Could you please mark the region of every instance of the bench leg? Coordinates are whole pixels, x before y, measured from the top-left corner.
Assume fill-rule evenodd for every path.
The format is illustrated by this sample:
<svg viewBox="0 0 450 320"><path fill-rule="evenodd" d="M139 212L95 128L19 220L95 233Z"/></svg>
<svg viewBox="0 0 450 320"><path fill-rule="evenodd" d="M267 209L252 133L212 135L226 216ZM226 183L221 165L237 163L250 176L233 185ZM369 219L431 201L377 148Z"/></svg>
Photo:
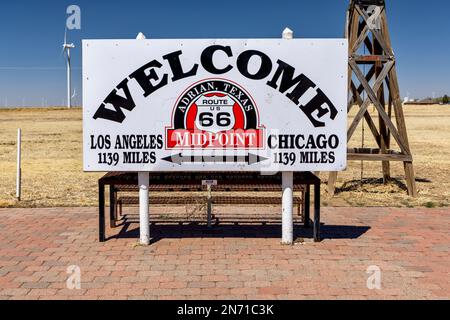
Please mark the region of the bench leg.
<svg viewBox="0 0 450 320"><path fill-rule="evenodd" d="M305 201L304 216L304 225L305 227L309 227L310 223L310 198L311 196L310 191L310 187L309 183L306 187L305 198L304 203Z"/></svg>
<svg viewBox="0 0 450 320"><path fill-rule="evenodd" d="M110 226L111 228L115 228L116 226L116 221L115 202L115 197L114 186L112 185L111 184L109 188L110 202Z"/></svg>
<svg viewBox="0 0 450 320"><path fill-rule="evenodd" d="M98 197L99 205L99 242L104 242L105 240L105 196L104 198L105 192L105 188L103 184L99 183L99 193Z"/></svg>
<svg viewBox="0 0 450 320"><path fill-rule="evenodd" d="M320 242L321 238L320 237L320 182L319 184L315 184L314 189L314 226L313 231L314 241L316 242Z"/></svg>
<svg viewBox="0 0 450 320"><path fill-rule="evenodd" d="M207 187L207 227L210 228L212 227L212 200L211 185L208 184Z"/></svg>
<svg viewBox="0 0 450 320"><path fill-rule="evenodd" d="M122 217L121 211L119 211L119 206L118 201L117 192L115 192L115 205L116 215L118 219Z"/></svg>
<svg viewBox="0 0 450 320"><path fill-rule="evenodd" d="M212 202L211 198L208 198L207 201L207 227L210 228L212 227Z"/></svg>

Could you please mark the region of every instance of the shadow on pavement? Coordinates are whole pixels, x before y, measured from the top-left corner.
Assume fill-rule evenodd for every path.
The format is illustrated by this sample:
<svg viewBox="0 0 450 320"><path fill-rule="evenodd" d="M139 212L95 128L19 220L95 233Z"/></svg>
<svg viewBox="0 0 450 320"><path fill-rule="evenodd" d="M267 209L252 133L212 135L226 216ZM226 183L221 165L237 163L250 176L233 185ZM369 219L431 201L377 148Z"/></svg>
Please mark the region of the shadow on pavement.
<svg viewBox="0 0 450 320"><path fill-rule="evenodd" d="M226 224L216 223L209 229L205 223L188 223L184 222L175 223L172 221L169 223L160 222L150 226L150 234L154 243L162 239L191 238L281 238L281 224L277 223L273 224L252 221L251 223L242 222L233 224ZM360 237L371 228L368 226L348 226L326 225L322 224L321 229L321 239L355 239ZM137 221L128 221L125 217L124 222L117 228L121 228L117 235L109 237L112 238L139 238L139 229ZM294 236L297 240L306 239L313 239L312 227L306 228L301 224L296 223L294 226Z"/></svg>

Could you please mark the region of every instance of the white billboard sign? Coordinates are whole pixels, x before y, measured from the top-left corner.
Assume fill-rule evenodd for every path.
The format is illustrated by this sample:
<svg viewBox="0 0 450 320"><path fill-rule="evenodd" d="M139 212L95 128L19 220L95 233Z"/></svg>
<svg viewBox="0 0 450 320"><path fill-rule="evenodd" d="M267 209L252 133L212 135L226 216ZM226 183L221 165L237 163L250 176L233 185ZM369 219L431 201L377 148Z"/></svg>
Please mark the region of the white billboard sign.
<svg viewBox="0 0 450 320"><path fill-rule="evenodd" d="M158 40L83 40L83 121L84 171L340 171L346 168L347 70L347 41L343 39L294 39Z"/></svg>

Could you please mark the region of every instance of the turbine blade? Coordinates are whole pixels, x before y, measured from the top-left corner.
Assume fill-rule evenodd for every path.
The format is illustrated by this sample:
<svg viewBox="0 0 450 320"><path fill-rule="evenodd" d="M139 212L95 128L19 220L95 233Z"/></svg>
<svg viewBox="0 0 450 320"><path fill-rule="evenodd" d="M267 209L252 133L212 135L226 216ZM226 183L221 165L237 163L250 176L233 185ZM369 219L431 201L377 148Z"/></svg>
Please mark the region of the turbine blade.
<svg viewBox="0 0 450 320"><path fill-rule="evenodd" d="M66 43L67 37L67 26L65 26L64 39L63 47L60 53L60 57L64 55L66 48L67 41Z"/></svg>

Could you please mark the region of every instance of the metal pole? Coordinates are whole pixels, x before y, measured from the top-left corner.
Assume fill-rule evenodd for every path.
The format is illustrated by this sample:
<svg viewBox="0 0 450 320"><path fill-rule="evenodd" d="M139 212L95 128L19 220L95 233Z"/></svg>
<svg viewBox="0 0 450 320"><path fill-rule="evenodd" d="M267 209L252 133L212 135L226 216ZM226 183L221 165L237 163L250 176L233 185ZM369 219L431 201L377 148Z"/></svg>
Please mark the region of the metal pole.
<svg viewBox="0 0 450 320"><path fill-rule="evenodd" d="M70 110L71 107L71 77L70 58L70 48L67 48L67 105Z"/></svg>
<svg viewBox="0 0 450 320"><path fill-rule="evenodd" d="M282 244L293 244L293 172L282 172Z"/></svg>
<svg viewBox="0 0 450 320"><path fill-rule="evenodd" d="M99 237L99 241L103 243L106 239L105 234L105 185L100 180L98 185L99 187Z"/></svg>
<svg viewBox="0 0 450 320"><path fill-rule="evenodd" d="M139 204L140 226L140 244L144 245L148 245L150 242L149 217L149 172L138 172L139 196ZM136 39L141 40L145 39L145 35L143 33L139 33Z"/></svg>
<svg viewBox="0 0 450 320"><path fill-rule="evenodd" d="M293 244L293 172L282 172L282 244ZM293 31L288 28L285 28L282 34L282 38L286 40L293 39Z"/></svg>
<svg viewBox="0 0 450 320"><path fill-rule="evenodd" d="M70 48L67 48L67 106L70 110L71 106L71 78L70 59Z"/></svg>
<svg viewBox="0 0 450 320"><path fill-rule="evenodd" d="M304 225L305 227L309 227L310 223L310 199L311 195L310 190L310 184L307 184L306 187L304 203L305 203L305 210L304 221Z"/></svg>
<svg viewBox="0 0 450 320"><path fill-rule="evenodd" d="M149 172L138 172L139 196L139 206L140 228L140 244L144 245L148 245L150 242L149 217Z"/></svg>
<svg viewBox="0 0 450 320"><path fill-rule="evenodd" d="M212 218L212 207L211 190L211 185L208 184L207 187L207 227L210 228L211 228L212 224L211 222Z"/></svg>
<svg viewBox="0 0 450 320"><path fill-rule="evenodd" d="M110 226L111 228L115 228L116 226L117 212L115 211L116 205L115 193L114 186L115 185L111 184L109 189L110 203Z"/></svg>
<svg viewBox="0 0 450 320"><path fill-rule="evenodd" d="M17 166L16 185L16 197L19 202L21 199L21 130L19 127L17 134Z"/></svg>
<svg viewBox="0 0 450 320"><path fill-rule="evenodd" d="M320 191L320 180L319 182L314 184L314 220L313 233L314 241L316 242L320 242Z"/></svg>

